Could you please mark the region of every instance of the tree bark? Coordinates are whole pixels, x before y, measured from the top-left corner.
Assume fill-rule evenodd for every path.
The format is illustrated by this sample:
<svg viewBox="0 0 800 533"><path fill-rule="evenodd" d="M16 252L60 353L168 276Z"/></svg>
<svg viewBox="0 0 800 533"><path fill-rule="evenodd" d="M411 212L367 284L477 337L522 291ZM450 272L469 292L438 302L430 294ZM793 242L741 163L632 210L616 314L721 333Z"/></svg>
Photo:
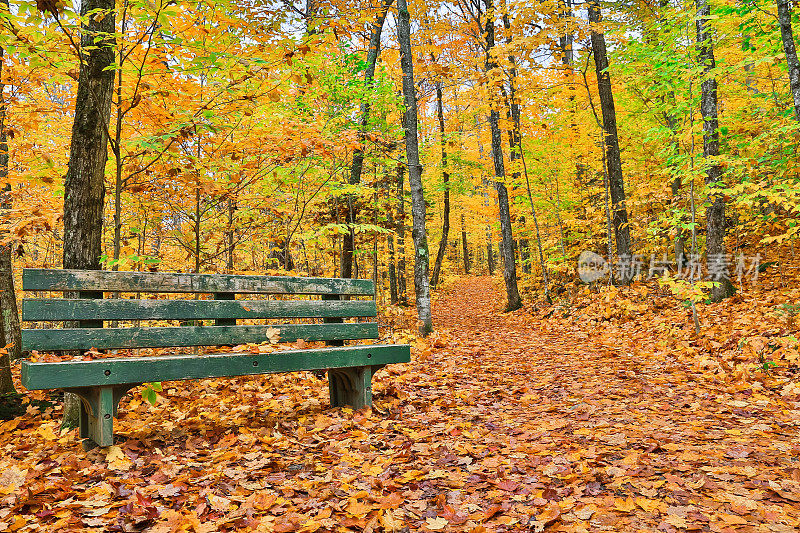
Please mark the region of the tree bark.
<svg viewBox="0 0 800 533"><path fill-rule="evenodd" d="M10 393L15 392L10 366L11 361L21 357L21 334L14 283L12 264L13 249L11 243L4 244L0 243L0 393ZM4 86L4 49L0 46L0 212L6 213L11 207L10 195L11 186L8 180L9 156L6 128L7 107L5 99ZM0 232L0 242L6 237L5 232ZM8 0L0 0L7 10Z"/></svg>
<svg viewBox="0 0 800 533"><path fill-rule="evenodd" d="M410 37L410 16L406 0L398 0L397 5L399 15L397 27L400 47L403 91L405 107L404 124L406 153L412 202L412 213L413 223L412 236L415 247L415 257L414 272L416 299L420 335L426 336L432 331L431 307L429 279L429 255L426 226L426 208L422 180L422 168L419 161L419 150L417 120L417 100L413 69L413 60Z"/></svg>
<svg viewBox="0 0 800 533"><path fill-rule="evenodd" d="M367 87L372 85L377 61L380 54L381 36L387 13L394 0L384 0L381 9L373 23L371 33L364 80ZM347 199L348 203L348 231L342 237L341 274L342 278L351 278L353 273L354 235L355 237L354 227L357 217L357 205L354 197L350 195ZM349 184L354 185L360 183L365 153L366 129L368 124L371 108L369 101L365 100L360 107L359 140L359 147L354 151L349 179Z"/></svg>
<svg viewBox="0 0 800 533"><path fill-rule="evenodd" d="M710 6L707 0L696 0L697 15L696 19L698 59L703 68L703 81L701 85L701 114L703 118L703 138L704 144L703 155L708 165L706 172L705 183L709 191L709 206L706 211L706 258L709 265L715 261L724 261L725 211L725 201L718 188L724 185L722 178L722 166L715 160L720 154L720 146L718 124L717 80L712 71L715 67L712 33L707 26L707 22L711 15ZM712 288L711 301L718 301L733 294L734 289L732 284L726 275Z"/></svg>
<svg viewBox="0 0 800 533"><path fill-rule="evenodd" d="M780 24L781 33L788 71L789 82L794 104L795 118L800 122L800 63L798 59L793 33L791 19L791 5L789 0L777 0L778 19Z"/></svg>
<svg viewBox="0 0 800 533"><path fill-rule="evenodd" d="M487 268L490 276L493 276L495 268L492 241L492 230L487 220L485 231L486 238ZM477 144L479 153L479 159L482 165L484 158L484 150L481 140L480 117L475 115ZM483 174L481 170L482 178L482 191L484 202L487 213L490 204L489 191L489 180Z"/></svg>
<svg viewBox="0 0 800 533"><path fill-rule="evenodd" d="M406 255L405 242L405 218L404 185L405 178L404 175L405 168L402 163L398 163L397 168L397 196L398 218L396 222L396 226L398 250L397 271L398 299L399 306L408 306L406 271L406 264L405 259Z"/></svg>
<svg viewBox="0 0 800 533"><path fill-rule="evenodd" d="M500 250L503 260L503 273L507 296L506 312L522 308L522 301L518 290L514 249L508 194L504 181L505 173L502 149L502 138L499 123L499 113L496 103L493 102L489 118L492 137L492 152L495 174L495 186L498 196L498 205L501 229L501 244ZM494 9L493 0L484 0L486 15L485 27L486 43L485 69L487 73L498 67L496 61L492 56L493 49L495 44L494 17Z"/></svg>
<svg viewBox="0 0 800 533"><path fill-rule="evenodd" d="M598 31L596 26L592 28L591 37L592 49L595 59L596 74L603 121L604 138L610 191L617 256L621 258L630 258L631 250L630 234L626 204L621 157L618 137L615 105L610 75L608 71L609 66L604 35ZM599 24L602 18L599 4L596 0L592 0L588 8L590 24ZM631 280L627 274L620 282L627 285ZM623 269L624 274L630 273L633 269Z"/></svg>
<svg viewBox="0 0 800 533"><path fill-rule="evenodd" d="M508 60L510 64L509 73L509 83L508 116L511 120L512 126L508 137L510 152L509 158L513 168L512 173L512 181L515 185L521 177L519 169L515 162L520 161L522 157L522 137L520 104L517 95L517 78L516 59L513 54L508 54ZM519 236L519 256L522 269L525 274L530 273L530 247L528 238ZM502 18L506 34L507 42L510 48L513 41L510 18L506 12ZM524 234L526 234L526 220L524 216L520 216L518 220Z"/></svg>
<svg viewBox="0 0 800 533"><path fill-rule="evenodd" d="M392 305L398 305L398 298L397 279L396 262L394 240L393 236L389 235L387 239L387 245L389 256L388 271L390 294L390 301ZM388 221L390 225L394 225L390 217Z"/></svg>
<svg viewBox="0 0 800 533"><path fill-rule="evenodd" d="M450 189L449 185L450 177L448 170L445 129L443 102L442 84L440 80L436 83L437 113L440 136L441 162L442 167L443 201L443 219L442 234L438 249L430 284L433 289L438 283L442 264L445 253L449 235L450 223Z"/></svg>
<svg viewBox="0 0 800 533"><path fill-rule="evenodd" d="M85 21L81 28L80 54L81 58L70 149L69 163L64 185L64 233L63 268L100 270L100 262L105 187L104 176L107 158L108 128L114 83L115 37L115 2L111 0L87 0L81 3L81 14ZM63 425L69 427L77 426L79 411L79 400L74 395L66 394ZM81 327L102 327L102 321L81 321ZM80 297L102 297L102 293L81 292ZM87 14L99 11L103 16Z"/></svg>
<svg viewBox="0 0 800 533"><path fill-rule="evenodd" d="M461 217L461 234L462 240L463 258L463 262L465 274L470 274L470 264L469 251L467 239L467 234L465 222L465 216L462 210Z"/></svg>

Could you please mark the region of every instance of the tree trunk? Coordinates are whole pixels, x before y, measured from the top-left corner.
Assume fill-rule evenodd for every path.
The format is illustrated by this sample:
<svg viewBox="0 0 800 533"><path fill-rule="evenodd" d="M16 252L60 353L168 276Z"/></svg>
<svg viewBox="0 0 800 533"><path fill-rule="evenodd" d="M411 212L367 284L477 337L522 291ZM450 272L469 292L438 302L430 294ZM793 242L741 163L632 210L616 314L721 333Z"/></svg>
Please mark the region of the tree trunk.
<svg viewBox="0 0 800 533"><path fill-rule="evenodd" d="M81 56L68 168L64 184L64 229L63 268L100 270L102 230L105 187L104 176L107 158L108 128L114 84L115 40L115 2L111 0L86 0L81 3L81 14L85 21L81 29ZM77 426L79 413L79 400L75 395L66 394L63 425L69 427ZM102 321L81 321L81 327L102 327ZM102 297L102 293L81 292L80 297ZM99 12L104 16L87 15Z"/></svg>
<svg viewBox="0 0 800 533"><path fill-rule="evenodd" d="M10 366L10 361L21 357L21 334L14 283L12 264L12 243L4 244L0 244L0 393L10 393L15 392ZM10 194L12 186L8 183L9 151L6 129L6 113L7 109L4 90L4 49L0 46L0 210L4 215L11 207ZM7 10L8 6L7 0L0 0ZM7 236L0 231L0 241Z"/></svg>
<svg viewBox="0 0 800 533"><path fill-rule="evenodd" d="M227 240L226 253L227 256L226 267L228 273L233 273L235 268L235 232L234 228L235 214L237 208L236 201L230 197L228 200L228 227L225 235ZM307 268L308 270L308 261L306 257Z"/></svg>
<svg viewBox="0 0 800 533"><path fill-rule="evenodd" d="M552 299L549 292L549 283L546 263L544 257L542 242L538 220L533 200L531 187L525 159L523 153L522 161L526 185L529 200L531 209L531 213L533 218L536 232L536 237L540 262L540 267L542 274L542 279L544 294L548 303L552 303Z"/></svg>
<svg viewBox="0 0 800 533"><path fill-rule="evenodd" d="M698 60L703 67L704 79L701 86L701 114L703 118L703 134L704 146L703 155L707 165L705 183L709 191L709 206L706 211L706 259L709 266L716 262L725 262L724 238L725 234L725 204L723 195L717 189L724 185L722 178L722 166L715 160L720 154L718 123L717 80L709 74L715 67L712 36L711 32L707 27L707 22L711 15L710 7L707 0L696 0L697 14L696 19ZM734 288L726 274L714 280L720 282L712 288L711 300L715 302L733 294Z"/></svg>
<svg viewBox="0 0 800 533"><path fill-rule="evenodd" d="M609 66L604 35L598 32L596 26L591 31L592 50L595 58L596 74L603 121L604 140L609 181L609 187L612 205L613 219L617 255L621 258L630 258L631 250L630 233L627 214L621 157L618 138L615 107L613 93L608 66ZM589 6L589 22L596 25L600 23L601 17L600 7L596 0L592 0ZM633 269L622 269L624 279L618 280L627 285L631 280L630 274Z"/></svg>
<svg viewBox="0 0 800 533"><path fill-rule="evenodd" d="M485 229L486 240L487 266L489 275L493 277L495 268L492 242L492 230L488 220ZM484 157L484 151L481 139L480 120L478 115L475 116L477 142L479 154L479 159L482 164ZM483 174L481 170L482 178L482 190L485 207L487 212L490 204L489 191L489 180Z"/></svg>
<svg viewBox="0 0 800 533"><path fill-rule="evenodd" d="M501 244L500 250L503 260L503 273L507 296L506 311L516 310L523 306L517 284L516 266L514 258L514 248L508 194L504 181L505 173L502 149L502 139L499 124L499 113L496 103L493 101L489 119L492 137L492 151L495 173L495 186L498 196L498 205L501 229ZM494 19L494 11L493 0L484 0L487 18L485 23L486 45L485 68L487 73L498 67L496 61L492 56L493 49L495 44Z"/></svg>
<svg viewBox="0 0 800 533"><path fill-rule="evenodd" d="M789 82L794 104L795 118L800 122L800 63L797 56L796 47L793 35L791 19L791 5L789 0L777 0L778 17L786 60L788 71Z"/></svg>
<svg viewBox="0 0 800 533"><path fill-rule="evenodd" d="M398 303L402 306L408 306L406 271L406 264L405 259L406 255L405 242L405 215L404 188L404 174L405 168L402 163L398 163L397 168L397 191L398 219L396 222L396 227L398 247L397 274L398 296Z"/></svg>
<svg viewBox="0 0 800 533"><path fill-rule="evenodd" d="M521 114L519 102L517 95L517 78L516 59L513 54L509 54L508 59L510 64L509 73L509 86L508 115L511 120L512 126L508 136L510 152L509 158L512 165L512 181L515 185L521 177L519 169L515 162L520 161L522 157L522 143ZM530 251L528 239L520 235L519 240L519 256L522 269L524 273L530 273ZM513 39L511 29L510 17L505 13L502 17L508 45L511 46ZM526 234L526 218L522 215L518 220L522 229L521 233Z"/></svg>
<svg viewBox="0 0 800 533"><path fill-rule="evenodd" d="M21 338L20 325L14 284L12 264L12 243L0 245L0 394L15 392L10 366L10 362L21 357ZM0 192L0 211L6 211L11 208L10 197L11 186L6 183L8 164L8 148L6 135L3 129L4 110L5 103L0 100L0 147L0 184L3 188ZM0 239L5 237L4 232L0 232ZM2 83L0 83L0 94L2 94ZM0 62L3 54L0 53Z"/></svg>
<svg viewBox="0 0 800 533"><path fill-rule="evenodd" d="M470 274L470 264L469 251L467 239L467 235L465 221L465 216L462 210L461 217L461 235L462 239L463 259L464 270L465 274Z"/></svg>
<svg viewBox="0 0 800 533"><path fill-rule="evenodd" d="M392 305L398 305L398 294L397 281L396 262L394 240L393 236L389 235L387 239L387 244L389 255L388 271L390 294L390 301ZM391 219L388 223L392 224Z"/></svg>
<svg viewBox="0 0 800 533"><path fill-rule="evenodd" d="M442 83L439 80L436 85L437 107L437 113L440 135L440 141L442 172L443 195L444 195L442 236L439 245L430 284L432 288L436 287L439 280L442 263L446 250L449 235L450 223L450 195L449 180L450 176L448 170L445 130L443 107Z"/></svg>
<svg viewBox="0 0 800 533"><path fill-rule="evenodd" d="M417 101L413 70L413 59L410 38L410 16L406 0L398 0L397 6L399 15L398 24L398 39L400 46L403 91L405 107L404 124L406 152L412 201L412 213L413 223L412 236L415 246L415 259L414 272L416 299L420 335L426 336L432 331L431 307L429 279L429 255L426 226L426 208L422 180L422 168L419 161L419 151L417 121Z"/></svg>
<svg viewBox="0 0 800 533"><path fill-rule="evenodd" d="M384 0L382 7L372 26L364 80L367 87L372 85L377 60L380 54L381 34L387 13L394 0ZM354 198L351 194L347 199L349 208L347 224L349 229L342 237L341 274L342 278L351 278L353 273L354 238L355 233L353 228L356 223L357 215L357 205ZM366 129L368 124L371 107L368 99L360 105L359 147L354 151L349 179L349 184L354 185L360 183L365 153Z"/></svg>

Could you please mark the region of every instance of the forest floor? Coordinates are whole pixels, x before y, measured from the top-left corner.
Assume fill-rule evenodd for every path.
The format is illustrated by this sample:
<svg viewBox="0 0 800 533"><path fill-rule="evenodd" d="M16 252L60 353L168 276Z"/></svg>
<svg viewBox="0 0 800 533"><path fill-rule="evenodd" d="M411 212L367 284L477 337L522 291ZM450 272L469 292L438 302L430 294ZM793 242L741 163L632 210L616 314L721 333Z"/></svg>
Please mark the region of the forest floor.
<svg viewBox="0 0 800 533"><path fill-rule="evenodd" d="M738 361L743 340L733 350L714 328L737 331L730 318L750 304L742 295L713 317L703 316L708 337L693 338L683 310L658 310L659 298L640 288L595 307L587 300L576 305L500 313L502 292L487 277L460 278L434 302L436 335L415 341L411 364L390 366L376 375L374 410L361 412L327 407L327 383L306 373L169 383L153 408L133 393L121 406L116 431L126 438L112 448L82 452L73 432L59 432L60 408L29 408L27 413L2 424L0 470L0 527L15 531L118 530L159 532L249 530L288 532L355 531L797 531L800 527L800 387L786 369L757 375ZM753 329L753 316L742 318Z"/></svg>

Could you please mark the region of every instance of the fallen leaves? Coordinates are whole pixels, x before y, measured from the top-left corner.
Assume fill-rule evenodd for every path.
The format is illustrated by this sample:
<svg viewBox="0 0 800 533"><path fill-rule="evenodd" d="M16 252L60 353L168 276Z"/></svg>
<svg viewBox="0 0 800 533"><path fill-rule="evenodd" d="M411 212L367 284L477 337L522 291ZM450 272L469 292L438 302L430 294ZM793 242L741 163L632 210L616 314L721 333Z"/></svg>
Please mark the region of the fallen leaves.
<svg viewBox="0 0 800 533"><path fill-rule="evenodd" d="M220 531L328 532L333 531L463 531L472 533L518 531L744 531L753 524L776 533L800 528L800 449L795 438L800 416L800 393L786 383L772 390L701 380L702 373L683 364L618 346L604 334L591 339L567 320L541 322L528 314L500 315L494 293L484 279L469 279L455 294L441 298L434 312L443 330L436 339L419 340L412 364L387 366L374 377L374 411L329 408L326 382L304 373L165 383L154 408L132 394L122 400L117 428L124 439L105 450L81 451L73 436L57 432L59 412L30 412L1 426L6 454L0 460L0 523L13 530L70 531L93 528L166 533Z"/></svg>

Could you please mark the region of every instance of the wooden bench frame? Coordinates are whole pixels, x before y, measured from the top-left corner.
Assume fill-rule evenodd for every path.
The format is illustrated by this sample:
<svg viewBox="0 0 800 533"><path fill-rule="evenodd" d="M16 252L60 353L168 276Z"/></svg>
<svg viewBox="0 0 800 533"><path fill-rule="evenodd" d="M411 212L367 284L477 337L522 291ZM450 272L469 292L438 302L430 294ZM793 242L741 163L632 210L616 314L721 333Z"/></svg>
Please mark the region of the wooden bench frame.
<svg viewBox="0 0 800 533"><path fill-rule="evenodd" d="M255 354L227 353L80 360L49 363L22 361L21 382L28 389L59 389L76 394L81 398L80 433L85 448L113 445L113 422L120 399L132 388L148 382L239 376L311 370L328 372L331 405L361 408L372 404L371 378L384 365L411 361L409 345L370 345L342 346L345 340L378 338L377 323L344 323L344 318L377 316L374 300L350 300L350 296L374 296L374 284L368 280L259 276L27 269L23 271L23 291L58 291L74 298L23 299L22 321L59 321L79 326L56 329L22 329L23 351L60 351L123 348L150 348L192 346L219 346L266 342L269 328L279 330L280 341L326 341L331 347ZM210 293L215 300L102 299L104 292ZM103 329L103 320L213 320L214 326L134 327ZM323 318L323 324L237 325L236 319ZM323 300L236 300L236 294L285 295L320 295Z"/></svg>

